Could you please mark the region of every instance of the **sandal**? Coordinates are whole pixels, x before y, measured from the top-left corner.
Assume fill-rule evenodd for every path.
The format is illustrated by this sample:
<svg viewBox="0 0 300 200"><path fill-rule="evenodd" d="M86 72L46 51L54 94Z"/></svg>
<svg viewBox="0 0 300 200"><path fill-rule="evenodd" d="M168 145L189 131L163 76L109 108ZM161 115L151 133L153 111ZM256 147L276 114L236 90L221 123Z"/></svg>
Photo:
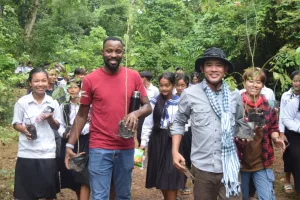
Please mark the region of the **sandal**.
<svg viewBox="0 0 300 200"><path fill-rule="evenodd" d="M189 188L188 187L184 187L186 188L182 189L181 194L184 195L189 195L191 192Z"/></svg>
<svg viewBox="0 0 300 200"><path fill-rule="evenodd" d="M291 184L284 184L284 187L285 193L289 193L287 194L294 192L293 188Z"/></svg>

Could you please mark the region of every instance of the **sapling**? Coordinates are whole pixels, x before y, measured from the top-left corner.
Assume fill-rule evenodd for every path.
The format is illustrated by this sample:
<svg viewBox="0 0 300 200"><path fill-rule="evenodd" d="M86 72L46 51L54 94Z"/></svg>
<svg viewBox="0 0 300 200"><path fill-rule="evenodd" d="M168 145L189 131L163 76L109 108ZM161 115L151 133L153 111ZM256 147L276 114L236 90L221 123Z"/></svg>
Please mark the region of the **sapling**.
<svg viewBox="0 0 300 200"><path fill-rule="evenodd" d="M28 118L30 123L28 125L26 122L25 126L27 130L31 135L31 137L29 137L33 140L36 140L37 138L37 133L35 125L32 124L34 123L32 123L30 118L28 114L25 110L21 105L21 104L17 102L17 103L26 115Z"/></svg>

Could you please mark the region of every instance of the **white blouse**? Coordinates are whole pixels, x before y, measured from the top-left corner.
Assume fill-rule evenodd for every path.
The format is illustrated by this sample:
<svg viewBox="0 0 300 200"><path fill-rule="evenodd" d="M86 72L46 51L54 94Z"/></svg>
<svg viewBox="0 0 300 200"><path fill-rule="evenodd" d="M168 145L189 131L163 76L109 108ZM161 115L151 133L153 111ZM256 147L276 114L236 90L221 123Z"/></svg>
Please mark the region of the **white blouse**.
<svg viewBox="0 0 300 200"><path fill-rule="evenodd" d="M152 113L148 116L146 117L142 127L141 138L141 146L147 146L149 141L149 137L151 134L154 123L153 120L153 113L155 105L155 103L151 101L150 101L152 109ZM176 114L178 110L178 105L169 105L168 109L169 119L169 123L173 123ZM166 129L168 128L168 123L166 119L163 119L163 125L159 128Z"/></svg>
<svg viewBox="0 0 300 200"><path fill-rule="evenodd" d="M19 137L18 152L18 157L25 158L41 159L50 158L55 158L56 146L54 131L50 126L47 120L36 122L36 119L48 105L54 108L54 112L53 118L60 123L60 110L58 102L51 97L46 94L41 104L38 104L36 100L33 97L31 93L20 98L17 102L14 107L14 114L12 124L17 124L19 123L24 125L32 123L31 124L35 125L37 132L37 139L33 140L28 140L25 135L26 134L21 133Z"/></svg>
<svg viewBox="0 0 300 200"><path fill-rule="evenodd" d="M290 101L291 97L292 93L293 95L292 89L291 89L286 92L284 92L281 98L280 107L281 113L280 111L279 120L279 128L281 133L284 133L285 126L283 125L282 120L282 115L283 117L282 111L284 110L287 103L288 102Z"/></svg>
<svg viewBox="0 0 300 200"><path fill-rule="evenodd" d="M75 104L71 102L70 103L70 126L72 126L74 122L74 121L79 109L79 104ZM66 123L63 116L64 110L64 105L63 103L60 107L61 111L61 120L62 124L59 129L58 132L61 137L62 137L64 132L65 132L66 128ZM81 133L81 135L85 135L89 133L90 123L86 123Z"/></svg>
<svg viewBox="0 0 300 200"><path fill-rule="evenodd" d="M287 102L285 107L282 111L281 109L282 117L282 121L283 125L289 129L289 130L294 131L300 133L300 111L298 111L299 101L299 97L300 96L296 97Z"/></svg>

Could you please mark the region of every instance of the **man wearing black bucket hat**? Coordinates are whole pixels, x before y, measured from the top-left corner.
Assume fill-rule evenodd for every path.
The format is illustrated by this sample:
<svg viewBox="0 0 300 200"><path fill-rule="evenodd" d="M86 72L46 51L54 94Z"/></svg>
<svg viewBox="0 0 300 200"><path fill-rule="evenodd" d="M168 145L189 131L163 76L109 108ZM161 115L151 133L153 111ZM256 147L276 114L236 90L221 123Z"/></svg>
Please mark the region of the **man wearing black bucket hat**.
<svg viewBox="0 0 300 200"><path fill-rule="evenodd" d="M179 152L180 142L184 133L184 127L187 120L191 118L191 127L193 135L192 142L191 158L192 164L192 173L195 177L194 186L194 199L200 200L231 199L243 199L240 193L239 174L240 165L233 139L235 121L234 121L236 113L241 113L241 99L238 93L231 93L228 86L223 80L225 73L233 71L233 66L231 62L227 60L224 51L218 48L213 47L205 50L203 56L197 59L195 65L195 71L204 73L205 78L201 83L184 90L181 96L177 114L171 130L172 138L172 145L173 162L176 168L184 173L187 170L185 166L185 161L183 157Z"/></svg>

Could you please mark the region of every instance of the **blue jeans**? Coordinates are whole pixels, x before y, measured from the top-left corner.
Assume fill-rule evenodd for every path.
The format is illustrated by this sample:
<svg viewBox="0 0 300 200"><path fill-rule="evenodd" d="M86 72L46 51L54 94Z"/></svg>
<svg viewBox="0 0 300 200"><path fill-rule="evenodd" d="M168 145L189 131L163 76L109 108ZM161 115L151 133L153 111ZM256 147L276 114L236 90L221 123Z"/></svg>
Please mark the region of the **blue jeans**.
<svg viewBox="0 0 300 200"><path fill-rule="evenodd" d="M114 186L115 192L115 200L130 200L131 198L132 171L134 167L134 149L126 150L110 150L97 148L95 149L90 149L89 152L89 166L88 164L90 179L90 185L92 193L92 200L108 200L110 191L111 181L112 181Z"/></svg>
<svg viewBox="0 0 300 200"><path fill-rule="evenodd" d="M249 196L249 182L251 176L252 178L257 192L258 198L260 200L276 200L273 188L273 183L275 179L274 174L272 169L264 169L259 171L251 172L241 172L242 186L242 190L243 200L248 200Z"/></svg>

